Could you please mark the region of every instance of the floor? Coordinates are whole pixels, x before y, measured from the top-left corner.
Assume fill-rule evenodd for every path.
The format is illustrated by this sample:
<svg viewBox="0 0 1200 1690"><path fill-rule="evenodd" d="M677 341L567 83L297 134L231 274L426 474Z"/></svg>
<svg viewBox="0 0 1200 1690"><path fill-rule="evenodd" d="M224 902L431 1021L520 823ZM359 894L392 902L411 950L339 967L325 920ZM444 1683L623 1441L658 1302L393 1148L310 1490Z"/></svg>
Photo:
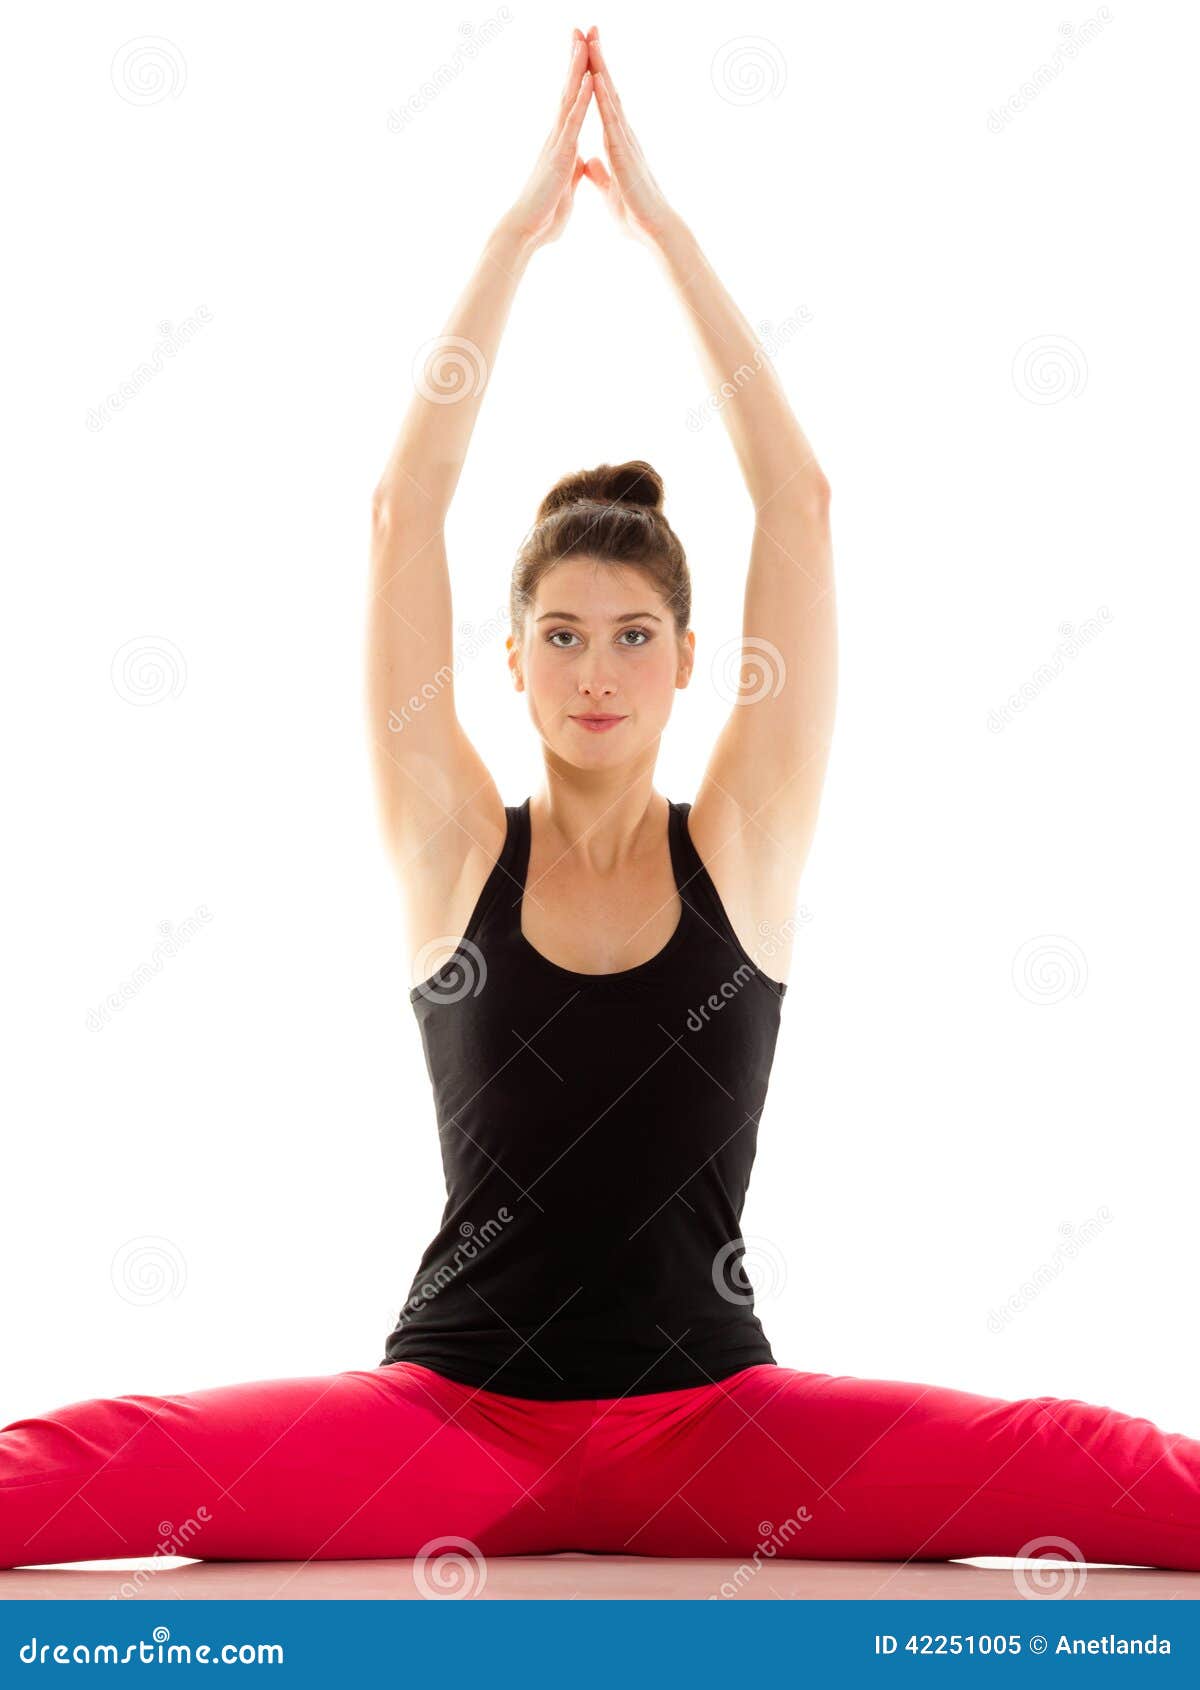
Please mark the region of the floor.
<svg viewBox="0 0 1200 1690"><path fill-rule="evenodd" d="M1200 1573L1053 1562L964 1561L915 1563L775 1561L753 1566L719 1559L666 1560L571 1553L541 1557L494 1558L466 1590L449 1577L433 1589L423 1588L411 1560L289 1563L226 1563L160 1558L0 1571L0 1599L337 1599L382 1600L473 1595L486 1599L619 1599L886 1600L1163 1599L1200 1600Z"/></svg>

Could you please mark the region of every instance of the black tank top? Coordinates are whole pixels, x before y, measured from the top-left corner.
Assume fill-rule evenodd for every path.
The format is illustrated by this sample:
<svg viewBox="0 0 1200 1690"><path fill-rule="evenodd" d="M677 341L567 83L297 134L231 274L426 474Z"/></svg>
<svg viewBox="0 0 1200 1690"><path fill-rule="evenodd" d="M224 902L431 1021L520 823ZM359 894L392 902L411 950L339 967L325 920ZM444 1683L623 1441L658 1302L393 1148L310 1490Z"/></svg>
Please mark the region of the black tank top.
<svg viewBox="0 0 1200 1690"><path fill-rule="evenodd" d="M740 1225L787 985L767 977L742 948L687 830L688 803L669 801L669 853L682 904L681 919L666 946L647 962L611 974L580 974L545 959L520 932L520 908L530 854L529 798L507 809L506 840L452 957L410 993L433 1086L447 1196L439 1231L425 1252L380 1365L409 1359L471 1386L533 1399L601 1398L704 1385L754 1364L775 1364L745 1273Z"/></svg>

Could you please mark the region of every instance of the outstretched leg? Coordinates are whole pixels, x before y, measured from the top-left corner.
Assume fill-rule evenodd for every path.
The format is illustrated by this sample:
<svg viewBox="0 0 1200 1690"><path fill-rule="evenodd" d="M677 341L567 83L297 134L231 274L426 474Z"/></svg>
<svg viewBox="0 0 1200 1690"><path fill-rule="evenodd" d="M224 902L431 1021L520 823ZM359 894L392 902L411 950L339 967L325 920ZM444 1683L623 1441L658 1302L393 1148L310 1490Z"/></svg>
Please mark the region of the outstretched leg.
<svg viewBox="0 0 1200 1690"><path fill-rule="evenodd" d="M1200 1442L1104 1406L1053 1397L1007 1400L926 1384L806 1373L757 1365L655 1411L652 1397L628 1399L592 1429L591 1480L620 1500L606 1520L607 1546L642 1555L739 1555L908 1561L1043 1553L1047 1539L1066 1545L1053 1553L1090 1562L1200 1570Z"/></svg>
<svg viewBox="0 0 1200 1690"><path fill-rule="evenodd" d="M472 1391L413 1363L366 1370L242 1383L165 1396L132 1395L79 1401L0 1429L0 1567L170 1554L217 1560L415 1558L447 1534L465 1539L485 1554L533 1553L556 1545L562 1499L575 1475L569 1450L578 1432L566 1405L532 1405L529 1413L512 1399Z"/></svg>

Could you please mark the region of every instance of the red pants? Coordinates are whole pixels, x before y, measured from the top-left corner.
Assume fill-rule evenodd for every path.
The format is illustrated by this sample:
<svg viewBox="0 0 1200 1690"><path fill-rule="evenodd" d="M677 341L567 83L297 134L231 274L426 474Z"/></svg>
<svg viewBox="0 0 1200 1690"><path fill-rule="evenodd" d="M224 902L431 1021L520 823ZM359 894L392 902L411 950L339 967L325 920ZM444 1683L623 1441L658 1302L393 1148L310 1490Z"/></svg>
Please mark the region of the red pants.
<svg viewBox="0 0 1200 1690"><path fill-rule="evenodd" d="M467 1387L409 1362L324 1376L257 1381L163 1396L134 1395L77 1402L0 1429L0 1567L169 1554L216 1560L426 1558L449 1538L481 1557L575 1550L647 1556L841 1558L899 1561L1036 1554L1052 1538L1063 1556L1092 1561L1200 1570L1200 1442L1105 1407L1048 1397L1009 1401L940 1387L753 1366L713 1385L605 1400L534 1401Z"/></svg>

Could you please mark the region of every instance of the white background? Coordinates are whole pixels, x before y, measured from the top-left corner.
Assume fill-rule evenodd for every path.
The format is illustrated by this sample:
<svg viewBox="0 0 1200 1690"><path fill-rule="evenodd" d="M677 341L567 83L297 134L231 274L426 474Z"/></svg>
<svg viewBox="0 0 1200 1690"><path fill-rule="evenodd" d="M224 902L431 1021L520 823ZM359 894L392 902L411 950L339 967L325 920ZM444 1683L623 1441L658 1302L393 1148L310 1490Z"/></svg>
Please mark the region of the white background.
<svg viewBox="0 0 1200 1690"><path fill-rule="evenodd" d="M1200 1437L1196 1342L1196 626L1195 21L1185 9L1121 5L1021 110L1005 105L1097 10L1049 5L608 5L599 15L519 0L487 41L498 7L76 5L10 19L0 107L9 169L4 633L7 958L1 1422L82 1398L373 1366L440 1212L443 1192L398 900L375 824L362 678L368 500L410 396L413 354L442 327L490 228L524 183L557 102L573 23L600 22L624 101L653 169L759 333L811 314L777 353L777 368L832 484L842 644L840 718L744 1230L763 1267L759 1309L779 1362L800 1369L1100 1401ZM698 669L664 740L658 789L690 799L726 709L706 664L738 626L752 515L720 417L687 426L705 386L681 310L647 252L619 236L587 180L564 238L535 257L515 303L448 528L457 623L493 629L456 681L460 712L510 804L539 782L539 743L503 668L508 570L543 491L566 470L643 455L657 465L694 573ZM212 918L99 1030L87 1017L202 906ZM120 410L106 401L201 306L211 317ZM139 98L128 43L156 36L162 98ZM402 127L395 117L443 65L452 72ZM1047 674L1070 629L1101 628ZM594 110L584 148L603 151Z"/></svg>

